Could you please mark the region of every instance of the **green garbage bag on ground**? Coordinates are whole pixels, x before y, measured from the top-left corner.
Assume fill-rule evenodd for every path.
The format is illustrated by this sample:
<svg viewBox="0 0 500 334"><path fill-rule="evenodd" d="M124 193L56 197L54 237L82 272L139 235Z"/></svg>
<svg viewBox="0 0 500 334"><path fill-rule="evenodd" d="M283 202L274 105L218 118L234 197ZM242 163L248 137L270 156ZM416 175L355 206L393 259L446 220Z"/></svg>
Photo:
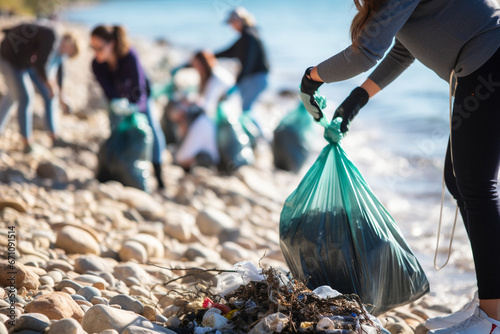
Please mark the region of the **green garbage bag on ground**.
<svg viewBox="0 0 500 334"><path fill-rule="evenodd" d="M249 112L243 112L239 119L241 125L244 131L247 135L250 141L250 145L252 149L255 149L257 145L258 138L262 137L262 132L257 123L249 114Z"/></svg>
<svg viewBox="0 0 500 334"><path fill-rule="evenodd" d="M249 138L243 129L240 122L236 116L230 115L231 101L227 100L223 100L218 106L215 120L217 133L216 138L220 159L218 170L225 172L232 172L244 165L249 165L254 163L254 156Z"/></svg>
<svg viewBox="0 0 500 334"><path fill-rule="evenodd" d="M396 223L373 193L361 174L348 157L339 142L342 137L340 130L341 117L329 123L323 118L320 123L325 127L325 138L329 142L296 189L287 199L280 217L280 245L287 263L294 277L308 280L308 284L311 289L327 284L343 294L356 293L367 306L368 311L376 316L396 307L409 303L419 298L429 291L429 283L419 263L404 239Z"/></svg>
<svg viewBox="0 0 500 334"><path fill-rule="evenodd" d="M101 145L98 155L98 165L96 174L96 178L101 182L106 182L112 180L118 181L124 185L150 192L147 183L150 174L152 147L152 130L147 119L146 115L135 112L120 120L112 130L110 137Z"/></svg>
<svg viewBox="0 0 500 334"><path fill-rule="evenodd" d="M276 168L288 171L298 172L302 167L307 159L310 151L310 143L314 141L310 137L314 134L313 129L313 120L301 101L299 105L296 109L285 116L274 131L274 136L272 144L272 151Z"/></svg>

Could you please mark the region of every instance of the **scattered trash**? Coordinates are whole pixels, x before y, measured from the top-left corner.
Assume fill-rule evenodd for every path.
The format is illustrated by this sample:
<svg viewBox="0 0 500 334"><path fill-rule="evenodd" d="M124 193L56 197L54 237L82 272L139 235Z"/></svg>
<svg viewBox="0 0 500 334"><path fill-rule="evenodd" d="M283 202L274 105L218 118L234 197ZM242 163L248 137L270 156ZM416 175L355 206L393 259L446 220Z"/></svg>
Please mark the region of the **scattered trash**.
<svg viewBox="0 0 500 334"><path fill-rule="evenodd" d="M255 264L249 261L243 261L238 263L233 266L234 272L220 274L217 282L217 286L216 290L220 296L224 297L227 294L235 290L235 289L252 281L261 281L266 280L262 273L262 270L258 268Z"/></svg>
<svg viewBox="0 0 500 334"><path fill-rule="evenodd" d="M203 327L209 327L217 330L222 329L226 326L229 320L220 314L220 310L215 308L211 308L204 314L202 324Z"/></svg>
<svg viewBox="0 0 500 334"><path fill-rule="evenodd" d="M329 286L325 285L319 287L312 291L319 297L323 299L330 298L334 298L340 295L341 295L341 293L333 289Z"/></svg>
<svg viewBox="0 0 500 334"><path fill-rule="evenodd" d="M276 312L278 313L271 314L260 320L258 324L248 333L253 334L264 334L273 333L278 332L276 333L281 333L288 322L289 318L284 314L280 312Z"/></svg>
<svg viewBox="0 0 500 334"><path fill-rule="evenodd" d="M327 286L323 286L314 291L310 290L302 281L287 278L284 274L272 268L262 269L247 260L234 265L232 270L220 271L217 287L205 286L201 283L196 284L196 291L186 289L186 294L180 294L174 305L183 305L174 317L178 317L181 326L168 326L167 328L177 333L204 333L237 334L241 333L260 334L285 333L381 333L382 327L379 321L368 313L356 294L344 295ZM224 298L219 292L225 292Z"/></svg>

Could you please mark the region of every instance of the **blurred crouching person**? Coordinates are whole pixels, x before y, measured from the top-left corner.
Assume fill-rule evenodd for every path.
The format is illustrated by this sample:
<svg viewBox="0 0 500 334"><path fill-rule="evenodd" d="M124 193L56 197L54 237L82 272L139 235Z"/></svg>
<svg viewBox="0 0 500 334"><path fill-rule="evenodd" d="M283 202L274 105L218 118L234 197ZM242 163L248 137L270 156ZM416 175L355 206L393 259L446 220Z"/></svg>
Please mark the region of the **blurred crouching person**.
<svg viewBox="0 0 500 334"><path fill-rule="evenodd" d="M92 63L93 72L97 80L101 86L109 102L112 103L112 100L126 98L132 104L136 105L139 112L144 113L147 117L153 133L153 148L152 161L159 189L164 189L164 184L162 176L162 153L166 146L165 138L155 114L153 101L150 97L150 85L136 52L130 45L125 29L120 26L112 26L100 25L93 29L91 33L91 46L95 53L95 57Z"/></svg>
<svg viewBox="0 0 500 334"><path fill-rule="evenodd" d="M180 143L174 155L174 163L180 166L188 173L194 166L210 167L219 163L219 155L216 140L216 128L214 123L201 108L195 104L184 101L176 103L176 107L171 109L168 116L170 121L176 125L176 130Z"/></svg>
<svg viewBox="0 0 500 334"><path fill-rule="evenodd" d="M217 146L216 135L216 127L214 120L217 108L220 101L225 97L227 92L235 84L235 79L233 75L217 64L217 60L212 52L208 51L200 51L195 54L191 62L191 66L198 72L200 80L197 97L192 101L185 99L175 104L175 107L170 110L168 116L170 121L175 123L178 137L180 143L174 157L174 162L182 167L185 171L189 171L192 167L197 166L210 167L218 164L220 158Z"/></svg>
<svg viewBox="0 0 500 334"><path fill-rule="evenodd" d="M191 66L196 69L200 77L200 83L198 91L197 105L212 119L214 119L219 102L225 97L229 89L235 85L235 77L227 70L223 67L219 65L216 58L212 52L205 50L196 53L191 62Z"/></svg>

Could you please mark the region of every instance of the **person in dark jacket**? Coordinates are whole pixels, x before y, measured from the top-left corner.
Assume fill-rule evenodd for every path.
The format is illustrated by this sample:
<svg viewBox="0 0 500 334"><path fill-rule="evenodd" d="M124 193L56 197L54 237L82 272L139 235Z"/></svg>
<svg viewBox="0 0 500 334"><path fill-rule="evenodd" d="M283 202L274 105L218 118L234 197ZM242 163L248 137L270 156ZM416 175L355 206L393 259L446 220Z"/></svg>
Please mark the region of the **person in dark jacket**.
<svg viewBox="0 0 500 334"><path fill-rule="evenodd" d="M329 83L349 79L374 67L389 49L387 55L361 86L354 89L350 95L340 106L333 115L342 117L341 131L346 133L350 122L369 99L396 79L416 58L449 83L455 96L450 128L450 136L445 162L444 176L447 187L457 202L470 240L476 272L479 300L472 309L465 309L452 315L453 321L426 322L426 326L431 324L435 334L459 333L463 334L484 333L495 334L500 333L500 248L497 243L500 236L500 201L497 187L500 164L500 2L489 0L354 0L358 11L351 25L352 45L316 66L307 69L301 82L301 96L306 107L317 121L324 117L314 98L315 91L325 82ZM453 322L457 325L446 328Z"/></svg>
<svg viewBox="0 0 500 334"><path fill-rule="evenodd" d="M124 28L120 26L112 26L100 25L93 29L91 33L91 46L96 54L92 64L93 73L101 86L110 104L114 100L124 98L128 99L129 103L136 105L139 112L144 113L147 117L153 132L153 151L152 160L159 189L164 189L164 184L162 174L162 152L164 151L166 144L165 138L160 126L159 121L154 113L154 105L152 99L150 99L150 88L148 80L135 50L131 48Z"/></svg>
<svg viewBox="0 0 500 334"><path fill-rule="evenodd" d="M231 12L227 21L233 28L241 34L240 38L228 49L224 51L216 53L216 58L237 58L241 65L241 69L237 77L237 86L242 96L243 112L249 112L253 104L258 97L266 88L268 84L268 79L269 65L265 50L255 25L255 21L252 15L244 8L238 7Z"/></svg>
<svg viewBox="0 0 500 334"><path fill-rule="evenodd" d="M6 82L8 90L0 103L0 133L3 132L13 107L17 102L19 128L23 139L24 151L29 153L32 149L32 113L34 94L33 83L38 88L45 100L46 117L51 138L56 141L57 133L55 122L56 103L58 99L59 88L57 82L57 73L51 69L61 65L63 60L66 56L73 57L79 53L76 41L70 34L65 34L61 39L52 27L35 24L21 24L4 30L5 36L0 46L0 68Z"/></svg>

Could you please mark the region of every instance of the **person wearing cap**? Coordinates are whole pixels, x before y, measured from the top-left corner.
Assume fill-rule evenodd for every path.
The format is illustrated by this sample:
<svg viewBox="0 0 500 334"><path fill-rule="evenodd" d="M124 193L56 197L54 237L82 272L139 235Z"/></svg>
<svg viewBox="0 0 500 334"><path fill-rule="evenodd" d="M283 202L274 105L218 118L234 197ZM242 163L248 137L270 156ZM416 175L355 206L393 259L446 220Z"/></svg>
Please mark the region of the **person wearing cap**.
<svg viewBox="0 0 500 334"><path fill-rule="evenodd" d="M66 34L61 37L54 28L40 24L28 23L14 26L4 30L5 36L0 46L0 69L5 79L8 90L6 94L0 101L0 134L4 130L13 107L17 102L18 120L21 134L23 138L23 151L27 153L33 151L32 134L32 126L34 91L34 84L44 98L45 106L45 114L50 135L55 144L57 138L57 129L55 116L60 89L57 80L57 70L67 56L74 57L78 54L78 46L75 38L71 34Z"/></svg>
<svg viewBox="0 0 500 334"><path fill-rule="evenodd" d="M263 44L255 25L254 17L244 8L238 7L231 12L226 22L234 29L241 34L240 38L228 49L214 54L218 58L237 58L241 65L241 69L237 77L237 87L241 94L243 111L247 112L251 110L253 104L261 93L266 89L268 82L269 64Z"/></svg>

